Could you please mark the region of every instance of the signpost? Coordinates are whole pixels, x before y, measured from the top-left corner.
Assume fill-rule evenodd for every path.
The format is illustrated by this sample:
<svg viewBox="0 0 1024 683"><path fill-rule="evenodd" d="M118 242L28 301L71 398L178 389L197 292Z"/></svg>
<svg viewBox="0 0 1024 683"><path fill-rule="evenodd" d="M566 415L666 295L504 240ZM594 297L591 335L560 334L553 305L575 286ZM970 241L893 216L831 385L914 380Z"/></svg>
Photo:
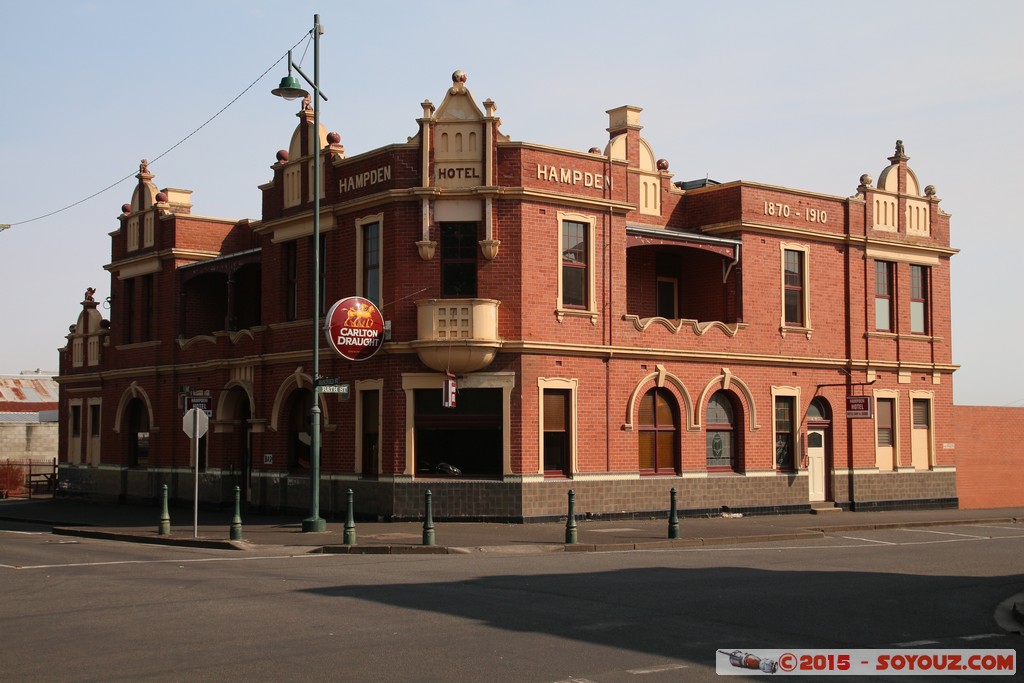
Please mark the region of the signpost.
<svg viewBox="0 0 1024 683"><path fill-rule="evenodd" d="M191 460L194 471L194 538L198 538L198 494L199 472L199 439L207 433L209 424L209 418L207 412L200 408L192 407L187 410L183 418L183 430L191 440ZM186 406L190 400L196 397L186 397ZM208 402L209 397L205 397Z"/></svg>

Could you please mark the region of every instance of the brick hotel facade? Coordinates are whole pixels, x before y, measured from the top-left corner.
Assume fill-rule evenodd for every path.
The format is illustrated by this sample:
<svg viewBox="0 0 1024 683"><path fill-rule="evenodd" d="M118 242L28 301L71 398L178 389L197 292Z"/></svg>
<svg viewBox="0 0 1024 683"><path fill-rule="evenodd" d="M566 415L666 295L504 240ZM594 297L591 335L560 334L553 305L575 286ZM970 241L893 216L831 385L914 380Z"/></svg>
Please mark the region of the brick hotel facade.
<svg viewBox="0 0 1024 683"><path fill-rule="evenodd" d="M578 514L665 513L675 487L681 513L798 511L821 505L855 509L957 506L952 409L949 221L932 186L921 187L900 142L877 179L862 174L852 196L834 196L754 182L678 182L641 134L640 108L624 106L609 111L608 143L583 152L515 141L503 134L493 101L476 102L458 71L438 107L424 100L413 138L348 158L337 134L313 129L312 112L304 104L288 149L280 151L262 191L262 220L223 220L192 215L189 190L157 189L145 163L111 238L109 321L90 293L60 355L60 477L68 493L124 500L153 500L164 483L175 499L192 499L193 476L182 418L185 396L208 398L211 428L200 444L200 500L211 505L231 502L236 484L250 505L263 509L308 510L310 409L316 395L322 412L321 507L326 515L341 514L350 488L358 515L415 519L430 488L437 518L528 520L564 516L568 489L574 489ZM353 363L322 345L319 373L349 387L349 394L314 392L311 374L313 320L312 169L316 152L323 158L319 319L336 299L358 294L377 303L389 327L389 339L372 359ZM457 405L443 407L442 385L449 372L457 378Z"/></svg>

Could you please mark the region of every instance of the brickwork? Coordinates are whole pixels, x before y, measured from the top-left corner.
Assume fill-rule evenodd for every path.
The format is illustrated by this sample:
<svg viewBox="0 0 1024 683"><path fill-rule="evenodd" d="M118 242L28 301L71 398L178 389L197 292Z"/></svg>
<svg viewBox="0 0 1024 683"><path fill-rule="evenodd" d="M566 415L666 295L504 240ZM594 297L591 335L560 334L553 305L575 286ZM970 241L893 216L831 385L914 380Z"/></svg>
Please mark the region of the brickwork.
<svg viewBox="0 0 1024 683"><path fill-rule="evenodd" d="M1024 506L1024 408L969 406L954 406L953 411L958 488L961 507L974 509Z"/></svg>
<svg viewBox="0 0 1024 683"><path fill-rule="evenodd" d="M319 373L349 385L353 395L321 394L321 505L331 514L341 514L348 488L356 495L358 515L415 519L430 488L437 518L535 519L562 515L568 489L576 491L579 512L600 515L662 513L673 486L687 515L729 509L800 510L810 503L807 408L815 398L827 406L823 472L819 481L827 499L849 507L941 504L956 499L953 424L949 286L949 223L933 194L908 197L930 209L930 229L910 231L903 216L879 228L873 216L876 195L906 205L909 169L902 151L890 159L883 188L864 180L852 198L847 187L832 196L744 181L680 188L641 136L638 108L612 109L607 150L587 153L509 140L457 81L438 108L424 103L417 136L348 159L337 140L324 149L322 214L324 308L341 297L365 293L358 227L370 219L380 221L380 306L391 336L374 358L353 364L321 347ZM189 393L210 396L213 413L199 495L206 504L223 505L237 484L256 508L301 510L310 499L308 411L311 395L314 274L310 139L326 139L303 110L290 147L264 186L260 222L193 217L182 190L161 201L146 169L111 241L112 319L72 333L61 355L61 424L67 426L74 405L100 402L99 467L79 465L88 449L61 428L59 448L73 492L145 500L167 482L175 499L189 499L188 439L181 430L182 397ZM479 300L499 303L493 329L474 330L475 338L420 338L419 305L446 298L445 279L469 271L476 282L450 301L455 308L472 310ZM891 463L875 419L846 419L845 397L859 394L896 400ZM708 469L718 444L708 426L708 401L721 390L732 408L733 465ZM672 463L651 476L639 455L653 437L642 398L656 388L668 409L657 418L673 433L656 437ZM874 330L876 259L894 261L894 331ZM444 357L460 388L487 390L448 414L415 402L440 387ZM794 405L795 464L777 472L776 394ZM910 265L928 267L928 334L910 334ZM541 418L544 386L570 387L574 411L561 426ZM441 223L475 223L478 248L472 258L441 243ZM480 476L436 478L417 449L481 468ZM542 474L547 441L565 440L571 463L561 478ZM128 226L152 216L157 224L154 245L129 243ZM361 412L359 387L379 387L381 424ZM71 349L82 342L101 345L99 366L75 365ZM579 244L563 244L562 218L585 225ZM675 283L676 315L668 314L658 278ZM480 346L497 350L482 368L463 360ZM914 427L913 399L928 400L929 423ZM785 275L786 251L801 255L800 273ZM799 322L786 318L786 299L797 302ZM95 301L81 319L96 323ZM500 395L500 410L485 402Z"/></svg>

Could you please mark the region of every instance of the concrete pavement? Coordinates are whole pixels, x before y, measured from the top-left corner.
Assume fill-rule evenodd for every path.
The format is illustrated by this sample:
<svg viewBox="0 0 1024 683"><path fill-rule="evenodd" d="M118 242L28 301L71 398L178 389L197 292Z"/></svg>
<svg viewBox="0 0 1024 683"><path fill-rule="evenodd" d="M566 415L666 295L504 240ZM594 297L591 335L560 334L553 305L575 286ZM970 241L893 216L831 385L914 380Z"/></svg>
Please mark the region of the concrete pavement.
<svg viewBox="0 0 1024 683"><path fill-rule="evenodd" d="M48 525L58 534L147 543L229 549L270 551L399 554L414 553L437 554L480 552L498 553L616 551L702 546L821 537L827 533L871 529L981 523L1024 523L1024 508L981 510L917 510L729 517L679 518L679 539L670 539L667 518L577 520L576 543L567 543L566 522L513 524L466 522L434 522L434 545L425 544L423 522L357 522L354 527L355 544L345 544L344 522L329 519L325 533L303 533L300 515L247 513L241 520L241 541L229 540L234 511L199 511L197 529L193 526L193 509L170 508L171 534L159 535L160 509L155 506L106 504L56 498L52 499L0 501L0 519Z"/></svg>

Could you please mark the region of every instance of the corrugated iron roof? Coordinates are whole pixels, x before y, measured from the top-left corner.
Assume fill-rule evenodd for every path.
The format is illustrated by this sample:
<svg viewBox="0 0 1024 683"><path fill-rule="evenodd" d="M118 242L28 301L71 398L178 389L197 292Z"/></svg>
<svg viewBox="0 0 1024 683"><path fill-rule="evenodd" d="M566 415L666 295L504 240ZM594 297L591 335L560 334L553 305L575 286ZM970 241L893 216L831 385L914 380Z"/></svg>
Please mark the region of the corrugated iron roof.
<svg viewBox="0 0 1024 683"><path fill-rule="evenodd" d="M31 409L36 404L55 404L58 400L58 385L51 375L24 373L20 375L0 375L0 402L7 404L10 410L10 404L19 404Z"/></svg>

